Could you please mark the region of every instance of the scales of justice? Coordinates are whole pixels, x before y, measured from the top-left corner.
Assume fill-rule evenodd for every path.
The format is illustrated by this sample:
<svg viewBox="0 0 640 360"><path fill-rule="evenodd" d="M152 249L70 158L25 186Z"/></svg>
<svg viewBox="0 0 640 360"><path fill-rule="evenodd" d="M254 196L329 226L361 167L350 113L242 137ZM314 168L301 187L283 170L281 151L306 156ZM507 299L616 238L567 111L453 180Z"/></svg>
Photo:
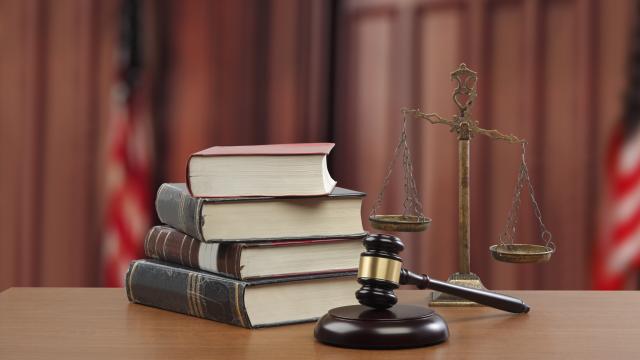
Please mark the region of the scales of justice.
<svg viewBox="0 0 640 360"><path fill-rule="evenodd" d="M453 100L459 112L449 120L434 113L425 113L417 109L402 109L403 121L401 136L388 169L381 189L369 217L372 228L393 232L420 232L426 230L432 221L424 215L413 175L413 168L407 136L407 119L424 119L431 124L444 124L457 136L459 161L458 172L459 191L458 214L459 270L448 278L447 283L471 288L485 289L479 277L470 270L470 143L475 134L481 134L492 139L520 145L522 155L511 208L508 214L506 224L497 244L490 247L491 256L496 260L513 263L535 263L548 261L555 250L551 234L544 225L539 207L536 201L526 162L526 141L511 134L507 135L497 130L482 129L470 114L476 96L477 74L463 63L450 75L457 85L453 93ZM542 245L514 243L516 233L521 194L526 184L529 193L533 210L538 222ZM378 214L378 210L383 201L385 190L390 181L395 161L402 155L405 199L403 203L404 209L400 215L386 215ZM477 303L444 293L433 291L430 306L460 306L477 305Z"/></svg>

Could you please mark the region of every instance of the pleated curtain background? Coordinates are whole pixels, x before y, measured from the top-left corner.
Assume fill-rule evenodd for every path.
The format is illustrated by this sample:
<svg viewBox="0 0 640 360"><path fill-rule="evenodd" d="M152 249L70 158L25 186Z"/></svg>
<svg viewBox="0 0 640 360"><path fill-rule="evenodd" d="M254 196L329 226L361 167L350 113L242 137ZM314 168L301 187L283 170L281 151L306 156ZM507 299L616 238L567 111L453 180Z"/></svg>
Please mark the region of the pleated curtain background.
<svg viewBox="0 0 640 360"><path fill-rule="evenodd" d="M517 147L477 137L472 141L472 268L491 289L577 289L589 287L591 251L597 235L605 151L610 132L620 113L625 80L632 1L576 0L389 0L299 1L295 0L153 1L142 1L145 51L152 89L149 100L154 127L156 182L183 181L185 161L190 153L208 146L319 141L336 141L329 165L340 185L368 192L362 214L365 219L379 189L401 130L400 107L414 106L446 116L454 114L449 73L463 61L479 73L479 98L472 112L482 126L516 134L529 140L529 162L545 222L554 235L559 250L549 264L516 266L491 261L487 246L496 242L510 206L520 153ZM0 0L0 185L0 228L0 290L12 286L100 286L99 244L102 229L105 126L108 116L119 3L77 0L48 1L32 0L18 1ZM427 216L435 221L426 233L402 236L408 248L404 255L408 266L442 279L457 269L457 143L447 129L415 120L408 124L418 186ZM521 242L539 242L536 224L524 198L519 233ZM398 167L384 203L384 211L398 211L403 197L401 171Z"/></svg>

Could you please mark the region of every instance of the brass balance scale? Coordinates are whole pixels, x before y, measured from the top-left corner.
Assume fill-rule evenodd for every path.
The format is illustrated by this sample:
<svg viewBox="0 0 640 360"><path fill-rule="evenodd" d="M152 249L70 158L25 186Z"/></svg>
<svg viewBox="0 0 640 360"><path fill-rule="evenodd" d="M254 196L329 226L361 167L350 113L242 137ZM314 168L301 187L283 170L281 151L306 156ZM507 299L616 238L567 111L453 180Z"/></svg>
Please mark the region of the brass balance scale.
<svg viewBox="0 0 640 360"><path fill-rule="evenodd" d="M451 119L444 118L434 113L424 113L418 109L402 109L403 121L400 139L388 168L383 184L369 217L372 227L383 231L400 232L420 232L426 230L432 221L424 215L413 174L413 168L407 136L407 120L410 118L427 120L431 124L443 124L449 126L451 131L456 133L458 140L459 166L459 221L458 230L459 252L459 271L448 278L447 283L474 288L485 289L479 277L470 271L470 183L469 179L470 157L470 141L475 134L481 134L493 139L521 145L521 161L512 203L504 229L499 238L499 243L490 247L490 253L495 260L511 263L536 263L549 261L556 248L551 235L542 220L542 215L536 200L526 161L526 141L513 135L506 135L497 130L482 129L471 116L471 108L476 97L477 75L463 63L450 76L457 84L453 94L453 100L458 109L458 114ZM526 184L529 193L534 213L538 222L541 240L544 245L515 243L521 194ZM404 179L404 189L405 195L403 213L398 215L379 215L378 210L383 201L385 190L390 181L395 162L401 154ZM476 303L443 293L433 292L431 306L461 306L476 305Z"/></svg>

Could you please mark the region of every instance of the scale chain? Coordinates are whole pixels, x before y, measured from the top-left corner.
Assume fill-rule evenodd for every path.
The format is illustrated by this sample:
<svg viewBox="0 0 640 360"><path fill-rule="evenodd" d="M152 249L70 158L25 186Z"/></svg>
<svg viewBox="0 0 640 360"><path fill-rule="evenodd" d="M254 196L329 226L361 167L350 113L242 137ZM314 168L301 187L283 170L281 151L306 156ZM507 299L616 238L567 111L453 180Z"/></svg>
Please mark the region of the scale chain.
<svg viewBox="0 0 640 360"><path fill-rule="evenodd" d="M389 165L384 179L382 187L378 195L375 203L370 213L370 216L373 216L377 214L377 211L383 200L384 194L389 183L393 168L394 165L398 156L399 151L402 146L404 139L405 134L404 129L406 122L406 117L403 124L403 130L400 136L400 140L395 148L392 160Z"/></svg>
<svg viewBox="0 0 640 360"><path fill-rule="evenodd" d="M541 239L545 242L545 246L552 247L555 251L555 245L552 241L552 235L545 226L539 206L535 198L535 192L530 177L526 161L526 142L522 142L522 151L520 169L517 180L512 202L512 206L508 214L507 221L502 233L499 238L501 246L508 242L513 245L517 228L519 208L521 201L521 193L526 182L527 185L534 213L541 231Z"/></svg>
<svg viewBox="0 0 640 360"><path fill-rule="evenodd" d="M411 158L410 149L406 140L406 128L405 131L405 142L403 154L404 154L403 162L404 176L404 184L406 196L404 204L403 216L407 216L411 208L422 221L424 218L421 202L419 200L416 183L413 174L413 167Z"/></svg>
<svg viewBox="0 0 640 360"><path fill-rule="evenodd" d="M512 201L512 205L509 211L504 229L500 237L500 243L504 245L506 241L513 245L518 221L518 217L519 209L521 201L521 192L523 188L524 184L524 175L526 170L523 168L523 164L521 162L520 168L517 179L513 197Z"/></svg>
<svg viewBox="0 0 640 360"><path fill-rule="evenodd" d="M393 158L388 167L386 175L384 179L382 188L370 213L370 216L375 216L383 200L384 194L391 178L392 171L399 154L402 147L404 185L405 197L403 204L403 216L407 216L412 210L421 221L425 219L423 212L422 205L418 197L417 188L413 174L413 168L409 146L407 140L407 131L406 127L407 121L406 114L403 114L403 124L400 139L394 151Z"/></svg>
<svg viewBox="0 0 640 360"><path fill-rule="evenodd" d="M545 242L545 246L551 247L555 252L555 244L552 240L552 236L551 232L547 229L543 221L541 211L535 197L535 192L531 180L529 176L529 172L526 163L526 143L522 143L522 164L524 168L525 172L526 179L531 200L534 211L534 214L537 218L541 233L541 239Z"/></svg>

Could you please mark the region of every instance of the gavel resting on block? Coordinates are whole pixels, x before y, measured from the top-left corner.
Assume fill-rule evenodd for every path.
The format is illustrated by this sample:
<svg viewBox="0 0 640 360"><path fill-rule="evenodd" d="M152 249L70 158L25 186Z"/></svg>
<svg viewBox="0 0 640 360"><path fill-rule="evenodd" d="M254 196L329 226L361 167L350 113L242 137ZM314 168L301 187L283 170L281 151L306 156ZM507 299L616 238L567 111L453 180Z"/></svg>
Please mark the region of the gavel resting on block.
<svg viewBox="0 0 640 360"><path fill-rule="evenodd" d="M404 249L404 245L400 239L394 236L382 234L372 234L365 238L364 243L366 251L361 254L357 281L363 286L356 293L356 297L361 305L346 306L332 309L318 321L315 330L315 337L321 342L335 346L374 349L416 347L430 345L445 341L448 337L448 329L445 321L431 309L422 306L396 304L397 298L393 291L401 285L414 285L420 289L431 289L463 298L477 303L513 313L528 313L530 308L521 300L497 293L454 285L414 273L402 267L402 260L398 254Z"/></svg>

